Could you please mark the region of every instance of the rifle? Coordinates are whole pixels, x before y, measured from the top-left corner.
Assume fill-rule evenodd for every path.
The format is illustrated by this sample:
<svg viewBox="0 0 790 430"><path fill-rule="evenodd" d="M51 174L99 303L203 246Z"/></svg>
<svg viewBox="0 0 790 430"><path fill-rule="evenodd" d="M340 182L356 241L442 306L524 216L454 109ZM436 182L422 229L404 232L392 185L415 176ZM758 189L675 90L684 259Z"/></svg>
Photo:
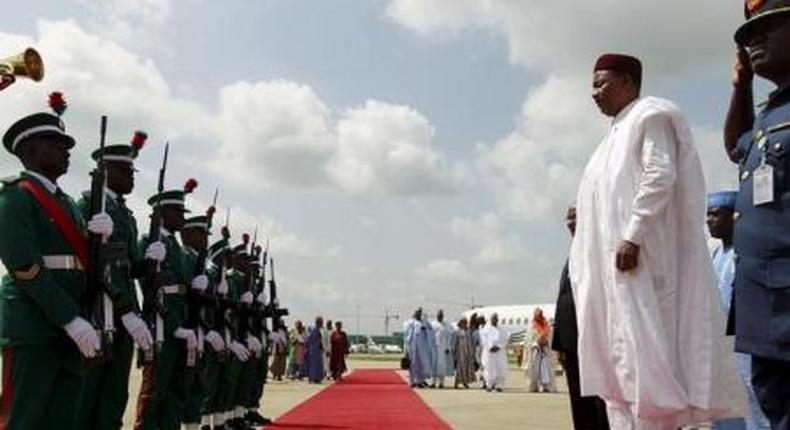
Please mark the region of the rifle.
<svg viewBox="0 0 790 430"><path fill-rule="evenodd" d="M279 308L279 301L277 297L277 289L274 270L274 261L272 256L269 260L270 272L270 276L269 285L270 289L268 309L268 313L272 320L272 328L278 327L283 317L288 316L289 312L287 308Z"/></svg>
<svg viewBox="0 0 790 430"><path fill-rule="evenodd" d="M229 319L229 302L226 294L220 295L216 290L220 283L225 282L227 270L226 262L229 250L230 249L226 249L221 260L219 268L219 277L213 294L215 307L216 311L215 316L215 323L214 328L221 334L226 345L226 349L218 354L218 362L225 362L228 358L228 348L230 345L231 339ZM229 223L230 217L230 208L228 208L226 215L226 224L221 230L221 234L226 241L230 239Z"/></svg>
<svg viewBox="0 0 790 430"><path fill-rule="evenodd" d="M164 323L161 313L161 293L160 289L161 281L160 276L161 266L159 262L149 260L146 265L146 270L141 284L143 296L143 304L142 315L154 335L155 348L137 355L143 358L145 363L151 363L154 359L154 354L160 352L164 341ZM162 224L162 219L160 199L163 191L170 143L166 143L162 165L160 169L157 190L157 195L151 215L148 238L150 244L159 241Z"/></svg>
<svg viewBox="0 0 790 430"><path fill-rule="evenodd" d="M107 243L107 238L90 232L89 237L90 264L87 272L88 282L89 307L91 314L91 321L94 326L100 327L101 343L101 348L97 356L91 362L102 362L112 358L112 346L115 329L114 325L113 302L110 291L111 287L111 263L114 257L118 257L117 253L113 252L109 255L111 250ZM90 217L106 212L105 192L107 179L106 172L106 167L103 154L106 140L107 116L101 116L100 129L99 156L96 167L91 173L90 206Z"/></svg>

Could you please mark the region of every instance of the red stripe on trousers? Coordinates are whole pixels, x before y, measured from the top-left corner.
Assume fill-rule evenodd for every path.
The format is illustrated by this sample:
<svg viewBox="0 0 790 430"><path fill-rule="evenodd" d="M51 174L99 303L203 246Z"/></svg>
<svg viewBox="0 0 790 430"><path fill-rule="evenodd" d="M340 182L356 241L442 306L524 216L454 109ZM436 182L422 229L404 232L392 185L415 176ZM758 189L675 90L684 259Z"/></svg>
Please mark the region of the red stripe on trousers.
<svg viewBox="0 0 790 430"><path fill-rule="evenodd" d="M13 383L12 379L13 357L13 352L11 348L4 348L2 352L3 358L2 392L0 395L0 430L5 430L10 416L13 397Z"/></svg>

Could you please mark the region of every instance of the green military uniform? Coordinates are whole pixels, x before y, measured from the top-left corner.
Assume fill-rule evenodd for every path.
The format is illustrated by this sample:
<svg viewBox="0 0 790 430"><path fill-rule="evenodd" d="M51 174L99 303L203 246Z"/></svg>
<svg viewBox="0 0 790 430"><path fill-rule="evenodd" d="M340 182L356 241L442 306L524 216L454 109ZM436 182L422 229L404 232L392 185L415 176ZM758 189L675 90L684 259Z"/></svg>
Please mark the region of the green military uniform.
<svg viewBox="0 0 790 430"><path fill-rule="evenodd" d="M184 341L174 337L174 331L184 323L186 311L186 302L185 297L187 286L191 280L192 268L188 267L184 250L174 235L163 228L159 240L165 245L167 252L166 259L160 264L160 278L159 295L161 299L159 309L164 323L163 331L164 337L156 353L154 363L146 363L143 370L143 379L138 400L135 429L140 430L179 430L184 401L184 373L186 354L186 346ZM163 192L159 201L161 205L183 206L184 191ZM139 249L144 250L151 243L146 235L141 239ZM159 196L154 196L148 203L154 205Z"/></svg>
<svg viewBox="0 0 790 430"><path fill-rule="evenodd" d="M206 305L206 292L200 293L195 292L195 295L187 307L187 328L194 329L199 332L198 339L199 343L198 348L198 356L194 367L187 367L185 386L187 387L182 420L185 426L196 426L200 424L207 389L202 378L205 367L210 365L209 351L213 351L210 346L202 342L203 336L212 328L206 322L207 312L211 312ZM186 250L186 259L188 268L193 268L194 276L207 274L204 266L199 264L200 252L187 245ZM209 220L207 216L196 216L185 221L182 231L191 228L203 229L208 234L209 226ZM208 260L208 250L206 250L206 260ZM211 288L210 279L207 291Z"/></svg>
<svg viewBox="0 0 790 430"><path fill-rule="evenodd" d="M239 402L239 386L245 363L239 361L235 355L229 353L228 360L223 366L217 404L220 411L226 413L226 417L232 415L237 406L242 406ZM236 270L232 270L227 276L228 287L227 300L230 311L225 313L226 323L230 331L231 342L236 341L246 346L246 340L241 330L241 322L237 311L244 286L244 275ZM245 245L240 245L234 248L234 253L244 253Z"/></svg>
<svg viewBox="0 0 790 430"><path fill-rule="evenodd" d="M264 282L262 278L255 276L252 286L251 291L256 300L254 310L251 314L251 323L250 321L251 334L260 340L262 347L260 354L250 357L249 383L247 387L243 399L243 405L248 412L248 419L252 419L253 413L257 419L261 419L258 413L260 406L260 401L267 378L268 368L268 330L265 330L265 319L263 316L263 303L258 303L258 298L262 296ZM254 273L258 274L261 268L260 263L257 257L252 257L250 266Z"/></svg>
<svg viewBox="0 0 790 430"><path fill-rule="evenodd" d="M0 406L0 420L6 428L31 430L48 429L55 425L60 429L75 429L74 411L83 373L81 355L62 327L82 314L86 292L86 274L79 261L75 249L65 238L50 216L28 190L23 188L22 181L34 183L65 212L67 219L85 236L84 221L75 203L46 179L32 172L24 172L19 178L4 181L0 193L0 258L8 271L0 285L0 345L3 349L3 391ZM3 138L4 146L13 154L18 144L33 136L50 135L72 147L75 141L65 133L65 128L58 117L44 112L21 119L10 128Z"/></svg>
<svg viewBox="0 0 790 430"><path fill-rule="evenodd" d="M206 347L201 365L200 380L204 391L203 396L202 412L205 423L212 415L224 413L224 408L220 402L221 378L225 366L228 361L228 353L227 349L221 354ZM210 282L210 295L214 300L215 306L203 307L201 321L207 328L218 332L226 343L230 341L230 334L226 325L223 313L223 303L226 299L216 290L222 280L223 268L212 264L207 271ZM209 260L213 261L221 259L228 250L227 240L223 239L209 247Z"/></svg>
<svg viewBox="0 0 790 430"><path fill-rule="evenodd" d="M137 248L138 230L132 211L127 208L122 197L114 197L107 193L105 211L112 217L114 228L108 243L121 250L123 256L111 263L111 294L116 329L112 346L112 359L106 362L91 368L87 373L80 393L77 414L78 427L82 429L108 430L121 428L123 416L128 400L128 391L129 379L134 353L133 340L122 324L120 317L130 312L139 312L134 279L141 269L143 258ZM129 145L113 145L105 148L105 157L115 156L117 160L124 159L131 163L137 155L137 149ZM91 197L89 192L84 194L78 205L85 219L90 218ZM99 155L97 150L93 155L96 159Z"/></svg>

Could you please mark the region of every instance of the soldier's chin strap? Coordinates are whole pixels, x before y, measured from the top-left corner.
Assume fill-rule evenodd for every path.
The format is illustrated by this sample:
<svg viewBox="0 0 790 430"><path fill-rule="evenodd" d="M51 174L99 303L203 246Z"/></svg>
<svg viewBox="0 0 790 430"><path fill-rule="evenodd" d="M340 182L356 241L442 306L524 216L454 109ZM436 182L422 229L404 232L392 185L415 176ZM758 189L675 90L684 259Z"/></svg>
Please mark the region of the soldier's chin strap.
<svg viewBox="0 0 790 430"><path fill-rule="evenodd" d="M89 252L88 243L86 237L76 224L72 218L64 209L60 202L57 201L54 196L33 180L23 178L18 182L19 186L29 192L50 217L64 236L66 240L73 249L77 257L84 268L89 268Z"/></svg>

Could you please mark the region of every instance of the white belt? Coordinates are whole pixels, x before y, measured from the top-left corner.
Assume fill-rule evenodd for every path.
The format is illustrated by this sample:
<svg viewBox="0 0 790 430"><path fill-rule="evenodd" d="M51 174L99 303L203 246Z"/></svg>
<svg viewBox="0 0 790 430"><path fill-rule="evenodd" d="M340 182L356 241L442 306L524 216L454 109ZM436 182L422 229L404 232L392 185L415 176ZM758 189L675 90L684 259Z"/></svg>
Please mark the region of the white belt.
<svg viewBox="0 0 790 430"><path fill-rule="evenodd" d="M162 286L160 287L163 294L185 294L186 292L186 288L184 285L178 284L176 285L172 285Z"/></svg>
<svg viewBox="0 0 790 430"><path fill-rule="evenodd" d="M76 256L72 255L50 255L42 257L44 267L49 269L58 270L77 270L81 271L84 270L82 264Z"/></svg>

